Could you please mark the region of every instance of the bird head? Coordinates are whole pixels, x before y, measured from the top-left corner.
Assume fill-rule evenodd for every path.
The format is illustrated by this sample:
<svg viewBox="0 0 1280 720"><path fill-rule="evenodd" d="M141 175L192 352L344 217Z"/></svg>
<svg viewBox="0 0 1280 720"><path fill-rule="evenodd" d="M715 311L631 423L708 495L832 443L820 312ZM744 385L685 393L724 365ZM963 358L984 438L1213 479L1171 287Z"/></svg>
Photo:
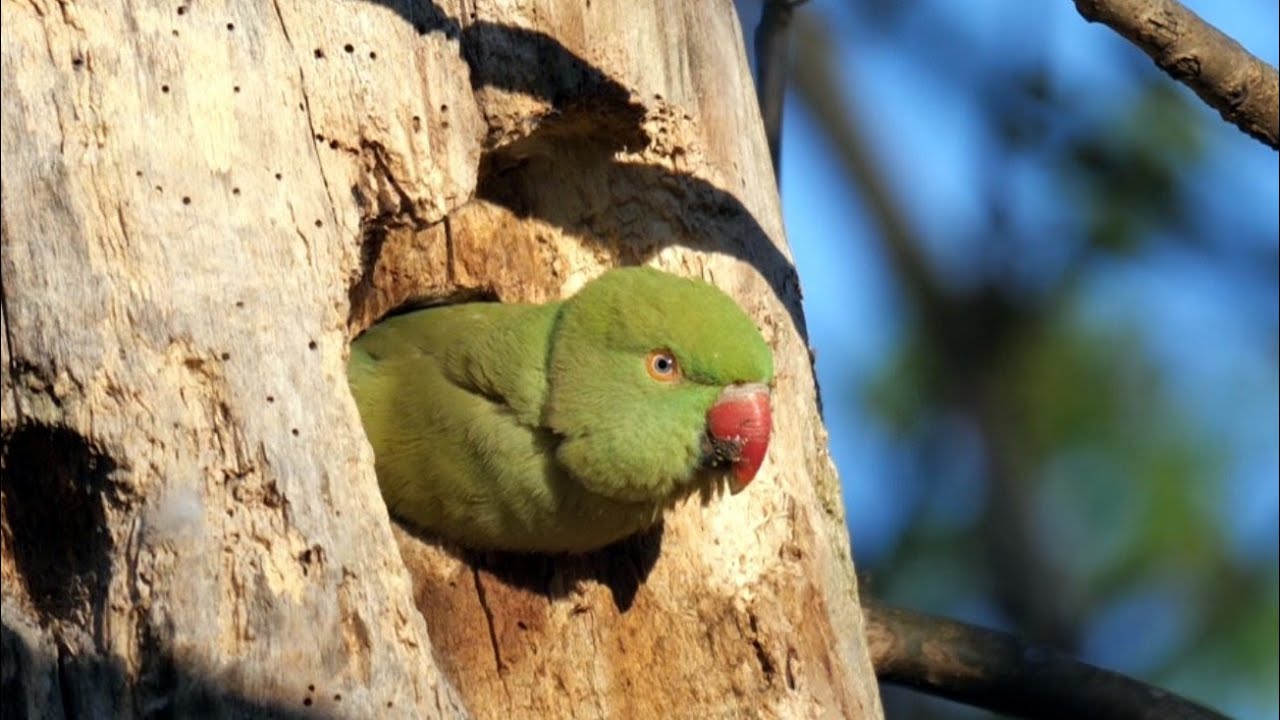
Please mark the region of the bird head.
<svg viewBox="0 0 1280 720"><path fill-rule="evenodd" d="M549 385L544 424L562 438L556 458L588 490L620 500L661 502L725 480L735 494L755 478L765 458L771 433L770 389L773 373L771 352L754 323L732 299L710 284L646 268L615 269L590 282L564 303L553 335L549 361Z"/></svg>

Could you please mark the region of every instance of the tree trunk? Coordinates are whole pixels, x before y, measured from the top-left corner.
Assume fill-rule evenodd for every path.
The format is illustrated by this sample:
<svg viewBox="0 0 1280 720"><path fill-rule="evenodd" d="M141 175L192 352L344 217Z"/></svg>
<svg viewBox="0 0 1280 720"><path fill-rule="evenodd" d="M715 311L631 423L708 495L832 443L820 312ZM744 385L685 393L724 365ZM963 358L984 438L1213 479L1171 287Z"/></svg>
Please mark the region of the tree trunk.
<svg viewBox="0 0 1280 720"><path fill-rule="evenodd" d="M838 490L818 415L795 274L783 239L777 197L732 3L689 0L661 4L543 2L290 2L67 4L3 0L3 493L3 707L29 717L175 715L403 717L716 717L879 716ZM481 297L534 302L565 295L610 265L644 262L713 280L757 318L776 353L775 438L759 479L741 496L678 506L661 529L578 558L476 555L403 530L388 520L344 374L347 340L401 304Z"/></svg>

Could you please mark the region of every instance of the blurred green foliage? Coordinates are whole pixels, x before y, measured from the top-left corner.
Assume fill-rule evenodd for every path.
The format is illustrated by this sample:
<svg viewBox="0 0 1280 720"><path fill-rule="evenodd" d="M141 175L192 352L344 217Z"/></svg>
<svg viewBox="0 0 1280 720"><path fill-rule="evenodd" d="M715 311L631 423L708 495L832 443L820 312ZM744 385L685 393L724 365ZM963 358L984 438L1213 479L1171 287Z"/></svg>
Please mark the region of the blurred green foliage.
<svg viewBox="0 0 1280 720"><path fill-rule="evenodd" d="M1232 474L1238 472L1226 418L1200 415L1177 392L1184 378L1153 354L1141 313L1119 312L1099 321L1097 277L1118 265L1145 267L1170 249L1189 251L1226 285L1260 281L1255 267L1242 267L1229 235L1255 229L1209 223L1206 182L1221 133L1237 133L1147 62L1118 52L1110 57L1123 92L1092 95L1050 71L1049 52L1036 42L1046 30L1019 24L1031 12L1006 2L983 12L1007 13L1003 35L958 26L957 11L938 0L873 1L832 8L804 7L821 25L834 57L857 57L860 46L899 53L905 64L972 104L985 127L983 168L973 180L988 208L978 223L950 227L951 237L911 239L930 276L921 279L891 251L882 253L908 321L895 348L852 397L839 398L874 418L901 460L892 477L879 478L910 508L905 528L882 556L858 563L872 594L888 602L1013 630L1226 710L1275 717L1280 629L1275 546L1245 553L1230 541ZM888 718L983 717L978 711L893 690L886 693ZM1052 209L1037 216L1016 205L1026 191L1012 167L1033 165ZM831 143L870 143L801 93ZM1031 279L1019 275L1017 258L1036 253L1038 245L1051 245L1056 261L1041 266ZM854 115L865 104L881 112L890 98L861 98L847 87L831 87ZM1277 332L1272 311L1263 311L1255 329L1274 358ZM950 267L938 243L964 244L966 268ZM1276 237L1265 237L1258 258L1276 265ZM855 241L886 242L873 228L893 225L874 221ZM845 178L866 201L871 193L850 167ZM933 212L927 203L902 200L897 211ZM884 167L908 163L879 151ZM1274 297L1275 273L1260 275ZM835 153L845 158L868 154L864 149ZM1275 396L1275 377L1261 391Z"/></svg>

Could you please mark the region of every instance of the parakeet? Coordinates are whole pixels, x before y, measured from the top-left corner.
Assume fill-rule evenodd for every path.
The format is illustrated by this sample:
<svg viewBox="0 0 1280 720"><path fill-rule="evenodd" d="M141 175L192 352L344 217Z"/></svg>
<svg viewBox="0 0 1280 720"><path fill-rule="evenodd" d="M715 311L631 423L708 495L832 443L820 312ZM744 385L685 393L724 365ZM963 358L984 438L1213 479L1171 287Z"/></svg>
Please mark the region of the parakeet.
<svg viewBox="0 0 1280 720"><path fill-rule="evenodd" d="M710 284L642 267L606 271L568 299L544 304L471 303L430 308L396 316L376 324L352 343L347 376L375 457L377 479L392 516L472 548L545 553L590 551L654 525L668 505L699 490L710 496L726 482L735 494L749 483L763 463L771 433L770 383L773 377L772 353L755 324L728 296Z"/></svg>

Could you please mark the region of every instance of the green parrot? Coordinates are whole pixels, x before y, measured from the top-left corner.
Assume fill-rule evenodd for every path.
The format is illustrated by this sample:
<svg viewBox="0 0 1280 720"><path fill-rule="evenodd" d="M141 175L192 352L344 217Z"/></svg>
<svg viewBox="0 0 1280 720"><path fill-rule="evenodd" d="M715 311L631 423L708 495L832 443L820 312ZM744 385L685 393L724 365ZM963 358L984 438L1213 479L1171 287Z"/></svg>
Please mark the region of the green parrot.
<svg viewBox="0 0 1280 720"><path fill-rule="evenodd" d="M773 372L771 351L753 322L729 297L712 285L647 268L624 268L607 271L566 300L540 304L471 303L430 308L387 318L353 341L347 376L376 459L376 475L392 516L471 548L527 552L587 552L656 524L664 508L697 491L709 498L727 483L734 494L750 483L764 460L771 431L770 389Z"/></svg>

